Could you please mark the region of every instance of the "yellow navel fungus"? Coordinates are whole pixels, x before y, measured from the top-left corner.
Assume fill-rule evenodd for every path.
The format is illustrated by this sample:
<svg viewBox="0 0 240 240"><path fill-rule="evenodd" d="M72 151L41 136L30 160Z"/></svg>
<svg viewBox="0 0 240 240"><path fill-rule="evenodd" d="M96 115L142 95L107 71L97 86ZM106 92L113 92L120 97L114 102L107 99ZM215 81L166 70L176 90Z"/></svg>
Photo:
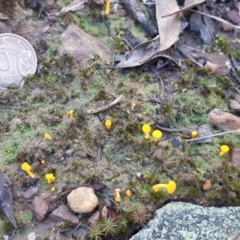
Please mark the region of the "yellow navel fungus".
<svg viewBox="0 0 240 240"><path fill-rule="evenodd" d="M48 140L51 140L52 138L50 134L46 133L45 132L44 138Z"/></svg>
<svg viewBox="0 0 240 240"><path fill-rule="evenodd" d="M106 0L106 4L105 13L107 16L110 12L110 4L111 0Z"/></svg>
<svg viewBox="0 0 240 240"><path fill-rule="evenodd" d="M112 121L108 119L105 121L105 125L106 129L110 129L112 125Z"/></svg>
<svg viewBox="0 0 240 240"><path fill-rule="evenodd" d="M192 131L191 134L192 139L193 138L197 138L195 137L199 134L198 133L197 131Z"/></svg>
<svg viewBox="0 0 240 240"><path fill-rule="evenodd" d="M157 184L152 187L154 192L159 192L162 188L166 188L168 193L169 194L173 194L175 192L176 188L177 187L175 182L173 181L169 181L169 183L167 184Z"/></svg>
<svg viewBox="0 0 240 240"><path fill-rule="evenodd" d="M120 193L121 189L117 189L119 188L115 189L115 202L121 202L121 198Z"/></svg>
<svg viewBox="0 0 240 240"><path fill-rule="evenodd" d="M126 196L130 198L132 195L131 191L129 190L127 190L125 194L126 194Z"/></svg>
<svg viewBox="0 0 240 240"><path fill-rule="evenodd" d="M45 177L48 183L49 184L53 183L55 180L55 175L54 177L53 173L49 173L45 175Z"/></svg>
<svg viewBox="0 0 240 240"><path fill-rule="evenodd" d="M150 124L145 124L142 126L142 130L145 135L145 139L148 139L149 137L149 136L151 129Z"/></svg>
<svg viewBox="0 0 240 240"><path fill-rule="evenodd" d="M229 147L226 145L221 145L220 149L219 156L223 156L224 155L228 152L229 152Z"/></svg>
<svg viewBox="0 0 240 240"><path fill-rule="evenodd" d="M152 134L153 137L155 142L157 142L162 136L162 132L159 130L154 130Z"/></svg>
<svg viewBox="0 0 240 240"><path fill-rule="evenodd" d="M73 118L74 111L73 110L69 110L67 113L67 116L71 118L72 116Z"/></svg>
<svg viewBox="0 0 240 240"><path fill-rule="evenodd" d="M22 162L21 169L26 172L29 176L31 178L35 178L35 173L34 175L31 171L31 166L26 162L24 162L23 164Z"/></svg>

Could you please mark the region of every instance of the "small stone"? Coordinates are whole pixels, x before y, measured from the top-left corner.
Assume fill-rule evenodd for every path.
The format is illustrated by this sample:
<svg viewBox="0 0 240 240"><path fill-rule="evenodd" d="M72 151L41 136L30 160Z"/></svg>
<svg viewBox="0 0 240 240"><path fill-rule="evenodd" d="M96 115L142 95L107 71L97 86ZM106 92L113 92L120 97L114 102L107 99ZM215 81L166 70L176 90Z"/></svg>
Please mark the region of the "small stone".
<svg viewBox="0 0 240 240"><path fill-rule="evenodd" d="M89 218L88 222L90 226L90 227L94 227L95 226L99 223L101 215L100 211L97 211Z"/></svg>
<svg viewBox="0 0 240 240"><path fill-rule="evenodd" d="M200 142L200 144L205 143L209 143L213 141L213 137L212 137L201 138L201 137L209 136L213 134L213 133L210 127L206 124L202 125L198 128L198 134L197 138L200 138L202 139L197 139L195 142L199 144Z"/></svg>
<svg viewBox="0 0 240 240"><path fill-rule="evenodd" d="M27 235L27 239L30 240L36 240L36 236L37 237L35 232L31 232L31 233Z"/></svg>
<svg viewBox="0 0 240 240"><path fill-rule="evenodd" d="M66 149L65 156L67 157L71 157L73 154L73 149L68 149L67 151Z"/></svg>
<svg viewBox="0 0 240 240"><path fill-rule="evenodd" d="M51 194L52 193L47 192L45 192L41 194L40 197L45 200L49 198L50 198Z"/></svg>
<svg viewBox="0 0 240 240"><path fill-rule="evenodd" d="M240 170L240 149L238 149L234 148L233 150L232 148L232 154L231 161L232 165L239 168Z"/></svg>
<svg viewBox="0 0 240 240"><path fill-rule="evenodd" d="M211 181L210 180L206 180L205 184L204 182L202 189L203 187L203 190L207 191L211 189L212 185Z"/></svg>
<svg viewBox="0 0 240 240"><path fill-rule="evenodd" d="M67 206L63 205L62 205L56 209L50 214L50 218L51 218L57 221L67 221L71 222L72 226L77 226L79 222L79 220L74 214Z"/></svg>
<svg viewBox="0 0 240 240"><path fill-rule="evenodd" d="M230 108L233 110L240 111L240 103L238 103L238 102L234 100L230 100Z"/></svg>
<svg viewBox="0 0 240 240"><path fill-rule="evenodd" d="M180 146L181 142L178 138L173 138L171 142L173 147L176 148L178 148Z"/></svg>
<svg viewBox="0 0 240 240"><path fill-rule="evenodd" d="M34 197L36 194L37 196L38 191L38 187L32 187L30 188L24 192L22 192L22 196L27 199Z"/></svg>
<svg viewBox="0 0 240 240"><path fill-rule="evenodd" d="M227 16L229 19L231 21L235 24L239 24L240 22L240 16L238 12L234 10L230 10L232 11L227 12Z"/></svg>
<svg viewBox="0 0 240 240"><path fill-rule="evenodd" d="M227 32L229 31L233 31L234 29L234 27L230 24L226 22L223 22L222 25L223 30Z"/></svg>
<svg viewBox="0 0 240 240"><path fill-rule="evenodd" d="M156 149L153 154L153 159L156 160L160 160L162 155L162 150L160 149Z"/></svg>
<svg viewBox="0 0 240 240"><path fill-rule="evenodd" d="M74 189L69 195L68 193L67 200L69 205L72 210L77 213L87 213L91 212L95 209L98 204L98 199L93 189L88 187L81 187Z"/></svg>
<svg viewBox="0 0 240 240"><path fill-rule="evenodd" d="M234 98L240 105L240 94L236 94L235 93Z"/></svg>
<svg viewBox="0 0 240 240"><path fill-rule="evenodd" d="M221 128L225 131L229 131L236 130L240 129L240 118L232 114L218 109L214 109L209 113L208 120L211 124L215 125ZM240 130L233 133L237 136L240 136Z"/></svg>
<svg viewBox="0 0 240 240"><path fill-rule="evenodd" d="M33 211L35 216L38 221L42 221L45 217L47 213L48 209L48 205L46 201L40 197L39 196L35 196L33 200Z"/></svg>

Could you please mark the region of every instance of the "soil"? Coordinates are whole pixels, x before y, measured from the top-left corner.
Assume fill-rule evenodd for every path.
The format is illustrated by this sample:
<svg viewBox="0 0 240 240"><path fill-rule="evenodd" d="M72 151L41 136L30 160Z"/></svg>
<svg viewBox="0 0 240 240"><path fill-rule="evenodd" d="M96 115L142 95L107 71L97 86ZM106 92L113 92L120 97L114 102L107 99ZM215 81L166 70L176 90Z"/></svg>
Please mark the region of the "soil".
<svg viewBox="0 0 240 240"><path fill-rule="evenodd" d="M45 14L67 5L70 1L58 0L38 18L39 8L33 10L25 1L9 1L8 5L0 1L0 12L9 19L0 20L5 28L4 33L8 30L25 38L33 45L38 57L38 68L36 74L25 79L25 84L21 90L13 86L0 93L0 162L1 170L7 173L12 182L13 206L18 228L14 229L4 214L0 212L0 238L8 234L11 239L24 240L29 233L34 232L44 239L76 239L71 234L73 230L64 222L55 222L48 217L40 223L35 220L32 210L32 199L24 199L21 194L32 186L39 187L39 194L49 192L52 197L75 185L82 184L105 183L106 189L97 192L100 201L99 209L106 205L104 199L114 199L114 188L121 188L122 200L119 204L113 204L111 208L120 224L120 231L113 239L127 239L144 225L137 222L134 213L144 210L146 214L154 214L155 210L170 201L188 201L207 206L235 206L240 204L240 174L239 169L231 165L231 149L239 147L239 138L232 134L214 137L212 143L202 144L185 141L192 136L186 132L171 132L163 131L163 136L158 142L154 142L152 137L145 139L142 130L142 124L149 123L153 130L155 123L167 128L177 128L208 124L214 133L222 131L208 123L208 115L211 110L217 108L229 111L229 102L232 98L238 83L234 75L216 76L207 69L198 67L173 47L163 53L181 61L181 70L173 64L169 64L159 72L165 86L164 93L158 77L150 68L141 69L137 68L119 70L103 68L100 54L91 57L92 64L83 69L79 68L78 64L72 56L59 56L58 51L60 36L70 23L74 23L85 31L101 40L112 49L115 55L124 54L129 48L122 37L130 33L140 42L148 40L146 33L123 9L109 15L110 32L101 15L105 5L97 5L93 2L77 12L68 12L52 18ZM179 39L197 54L204 52L239 57L239 43L236 39L238 33L224 32L216 22L217 34L211 44L204 45L199 35L186 29ZM157 193L152 192L152 186L159 183L167 183L173 179L177 185L177 191L171 196L164 191ZM106 111L90 115L87 110L103 106L113 101L122 94L124 100ZM22 162L28 162L37 177L32 181L21 169ZM222 157L219 156L219 148L226 143L230 148L230 152ZM50 172L56 176L55 182L51 185L46 182L45 175ZM66 202L66 198L62 196L51 210ZM105 127L105 119L111 119L112 125L109 130ZM203 186L206 181L211 181L211 188L204 191ZM82 225L86 224L91 214L82 216ZM131 189L132 195L129 199L124 194L127 189ZM46 132L51 136L51 140L44 138ZM66 114L73 109L73 117ZM54 185L56 192L50 192Z"/></svg>

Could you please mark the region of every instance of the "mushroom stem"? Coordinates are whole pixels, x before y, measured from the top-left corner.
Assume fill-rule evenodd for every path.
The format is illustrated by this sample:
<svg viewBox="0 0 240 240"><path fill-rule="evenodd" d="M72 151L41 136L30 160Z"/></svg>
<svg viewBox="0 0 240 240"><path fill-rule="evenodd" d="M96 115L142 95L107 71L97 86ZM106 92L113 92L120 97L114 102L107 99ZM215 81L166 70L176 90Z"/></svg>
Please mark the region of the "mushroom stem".
<svg viewBox="0 0 240 240"><path fill-rule="evenodd" d="M32 172L30 171L32 170L27 170L29 171L26 171L30 178L34 179L35 178L35 174Z"/></svg>
<svg viewBox="0 0 240 240"><path fill-rule="evenodd" d="M120 202L121 201L120 190L121 189L115 189L115 202Z"/></svg>
<svg viewBox="0 0 240 240"><path fill-rule="evenodd" d="M154 192L158 192L162 189L160 188L167 188L168 186L168 184L157 184L152 187Z"/></svg>
<svg viewBox="0 0 240 240"><path fill-rule="evenodd" d="M149 137L149 133L145 133L145 139L148 139Z"/></svg>

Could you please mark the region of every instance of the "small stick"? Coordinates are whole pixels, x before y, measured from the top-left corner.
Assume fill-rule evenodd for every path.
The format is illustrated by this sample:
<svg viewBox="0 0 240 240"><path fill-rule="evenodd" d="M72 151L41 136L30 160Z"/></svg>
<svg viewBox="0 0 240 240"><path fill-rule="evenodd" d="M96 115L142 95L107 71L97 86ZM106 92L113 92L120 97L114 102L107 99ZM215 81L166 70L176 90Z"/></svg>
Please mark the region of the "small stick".
<svg viewBox="0 0 240 240"><path fill-rule="evenodd" d="M123 95L121 95L112 102L108 104L103 106L96 109L93 109L87 110L87 113L91 114L92 113L97 113L105 111L114 106L120 102L122 101L122 99Z"/></svg>
<svg viewBox="0 0 240 240"><path fill-rule="evenodd" d="M235 130L229 131L228 131L215 134L201 137L190 139L185 141L188 142L193 141L206 138L211 137L218 136L226 134L231 133L238 131L240 131L240 129Z"/></svg>

